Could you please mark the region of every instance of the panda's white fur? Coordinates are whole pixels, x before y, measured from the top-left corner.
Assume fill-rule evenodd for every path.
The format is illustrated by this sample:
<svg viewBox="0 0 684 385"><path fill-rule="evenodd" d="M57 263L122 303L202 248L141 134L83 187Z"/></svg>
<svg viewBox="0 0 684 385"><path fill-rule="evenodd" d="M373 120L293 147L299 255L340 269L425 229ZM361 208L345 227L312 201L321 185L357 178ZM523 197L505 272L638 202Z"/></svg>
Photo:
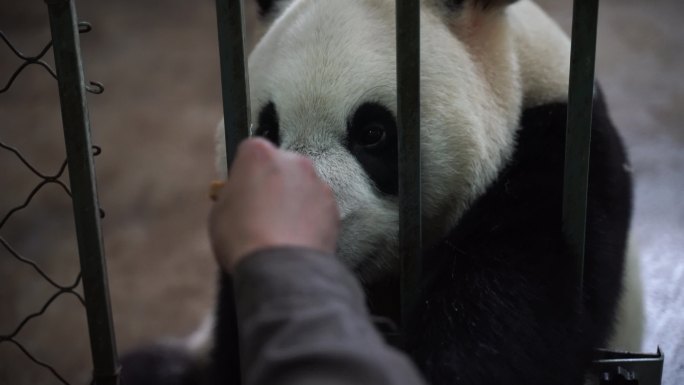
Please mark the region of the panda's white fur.
<svg viewBox="0 0 684 385"><path fill-rule="evenodd" d="M334 190L342 219L342 227L337 254L367 285L397 268L398 215L396 197L381 193L344 144L349 118L362 103L375 102L387 107L396 115L395 17L393 0L281 0L276 2L270 14L260 18L254 1L246 2L249 57L249 72L252 122L257 122L261 109L270 102L277 106L281 148L302 153L311 158L319 175ZM570 41L563 31L532 1L522 0L505 7L502 0L490 0L492 7L472 6L468 0L458 7L445 6L446 1L425 0L421 7L421 116L423 216L425 245L437 241L456 225L475 199L482 195L512 158L522 111L552 103L565 103L567 99L570 55ZM614 336L613 347L639 349L641 334L641 308L638 263L633 252L626 262L625 291L617 315L619 327ZM192 348L198 352L205 352L212 339L207 327L192 337ZM217 164L222 175L226 175L222 123L217 136Z"/></svg>
<svg viewBox="0 0 684 385"><path fill-rule="evenodd" d="M643 291L638 247L633 240L629 246L625 262L623 287L623 291L618 305L615 330L611 338L608 343L607 347L619 351L639 352L642 348L642 342L644 330L644 314Z"/></svg>
<svg viewBox="0 0 684 385"><path fill-rule="evenodd" d="M342 146L346 121L360 103L376 100L396 112L395 43L394 1L349 0L345 1L292 1L254 49L249 58L250 90L253 122L266 102L273 100L278 107L283 148L311 156L319 174L335 191L343 221L339 256L353 267L359 267L362 256L375 255L373 263L366 263L359 276L369 279L394 264L398 215L395 201L376 192L353 156ZM423 157L423 201L426 242L430 243L455 224L463 211L493 179L510 153L523 101L562 99L567 86L567 64L539 66L539 55L568 56L568 39L534 3L524 1L500 12L482 13L448 25L442 21L443 15L437 8L424 6L421 15L421 107L422 145L432 155ZM225 174L224 158L218 160ZM221 127L217 143L223 143ZM524 25L524 30L507 22ZM453 35L463 35L462 42Z"/></svg>
<svg viewBox="0 0 684 385"><path fill-rule="evenodd" d="M255 22L256 6L248 1L248 47L255 46L249 58L250 89L253 122L264 103L275 100L280 112L283 149L297 151L311 157L321 178L334 188L343 222L339 256L353 267L358 265L362 256L381 255L370 270L360 272L362 278L370 278L394 263L397 227L397 202L377 194L355 160L341 145L347 117L364 101L378 101L396 110L395 45L394 0L297 0L290 3L264 36L265 23ZM553 20L532 1L524 0L503 9L490 12L472 9L457 13L445 23L439 5L424 5L421 15L421 105L422 145L431 155L422 158L423 203L428 243L454 225L465 208L491 181L509 155L521 109L567 99L571 42ZM221 123L217 138L219 148L217 162L221 174L225 175L224 127ZM628 268L627 276L636 279L635 268ZM383 246L379 255L370 251L379 244Z"/></svg>
<svg viewBox="0 0 684 385"><path fill-rule="evenodd" d="M255 2L247 2L248 38L250 89L253 122L265 102L276 101L281 122L282 148L299 152L311 157L321 178L335 190L343 225L337 255L353 268L363 266L359 278L369 280L396 265L397 206L395 200L379 194L354 158L342 145L347 117L364 101L376 101L388 106L396 113L395 28L394 0L295 0L276 2L276 7L284 10L272 25L257 20ZM425 2L421 14L421 143L430 155L422 158L422 185L426 243L433 241L456 223L464 210L494 178L510 154L520 111L546 103L567 100L570 56L570 40L557 24L533 1L523 0L504 8L487 11L471 8L450 12L440 8L439 2ZM614 345L637 349L640 338L640 296L637 260L628 258L625 301L620 306L623 327ZM222 123L217 132L217 165L221 174L226 175ZM376 258L370 263L360 264L367 255Z"/></svg>

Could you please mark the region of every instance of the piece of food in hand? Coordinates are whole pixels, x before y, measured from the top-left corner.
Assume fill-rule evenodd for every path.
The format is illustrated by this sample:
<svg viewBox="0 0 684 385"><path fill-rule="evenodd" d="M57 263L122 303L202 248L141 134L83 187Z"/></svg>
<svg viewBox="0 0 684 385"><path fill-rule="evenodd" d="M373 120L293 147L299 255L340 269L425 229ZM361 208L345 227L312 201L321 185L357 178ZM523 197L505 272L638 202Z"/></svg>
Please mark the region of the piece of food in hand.
<svg viewBox="0 0 684 385"><path fill-rule="evenodd" d="M216 201L221 190L225 184L225 182L223 181L216 180L211 182L209 195L212 201Z"/></svg>

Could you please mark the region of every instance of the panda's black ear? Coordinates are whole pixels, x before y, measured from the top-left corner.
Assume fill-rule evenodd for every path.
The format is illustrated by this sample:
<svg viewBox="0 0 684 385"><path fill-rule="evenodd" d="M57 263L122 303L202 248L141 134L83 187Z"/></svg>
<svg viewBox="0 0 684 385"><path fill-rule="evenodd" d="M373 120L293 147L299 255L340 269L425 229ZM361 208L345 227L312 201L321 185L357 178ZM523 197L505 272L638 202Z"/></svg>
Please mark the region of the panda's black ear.
<svg viewBox="0 0 684 385"><path fill-rule="evenodd" d="M266 19L272 18L277 14L279 9L280 3L286 2L282 0L254 0L258 8L258 14L261 18Z"/></svg>
<svg viewBox="0 0 684 385"><path fill-rule="evenodd" d="M516 2L518 0L473 0L474 5L484 9L490 8L498 6L506 6Z"/></svg>
<svg viewBox="0 0 684 385"><path fill-rule="evenodd" d="M477 8L484 9L509 5L516 2L518 0L442 0L443 5L450 10L457 10L461 9L465 6L469 5Z"/></svg>

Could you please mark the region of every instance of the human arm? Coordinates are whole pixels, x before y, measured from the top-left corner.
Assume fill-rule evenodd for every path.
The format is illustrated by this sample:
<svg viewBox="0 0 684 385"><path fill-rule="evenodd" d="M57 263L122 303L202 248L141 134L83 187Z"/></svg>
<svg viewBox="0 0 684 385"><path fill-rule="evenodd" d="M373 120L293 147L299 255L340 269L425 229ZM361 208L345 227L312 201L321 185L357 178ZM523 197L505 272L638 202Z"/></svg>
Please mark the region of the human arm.
<svg viewBox="0 0 684 385"><path fill-rule="evenodd" d="M423 382L414 366L405 356L386 344L370 322L362 291L354 276L331 255L308 249L287 247L261 250L247 257L235 268L234 279L243 368L245 383L250 385L271 384L326 384L335 385L358 384L390 384L417 385Z"/></svg>
<svg viewBox="0 0 684 385"><path fill-rule="evenodd" d="M423 383L417 371L405 356L386 345L371 323L365 305L363 293L357 281L333 256L337 235L338 219L333 194L316 176L310 161L300 156L279 151L262 140L251 140L242 145L232 169L230 178L219 195L210 219L210 231L215 252L220 264L233 274L244 383L252 385L269 384L399 384L410 385Z"/></svg>

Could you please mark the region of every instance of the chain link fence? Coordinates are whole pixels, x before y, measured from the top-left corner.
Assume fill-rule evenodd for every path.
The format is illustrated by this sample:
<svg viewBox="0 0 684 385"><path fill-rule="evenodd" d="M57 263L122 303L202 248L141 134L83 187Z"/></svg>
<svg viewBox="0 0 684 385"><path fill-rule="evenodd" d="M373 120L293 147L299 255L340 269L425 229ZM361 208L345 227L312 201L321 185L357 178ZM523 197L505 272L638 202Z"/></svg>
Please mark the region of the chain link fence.
<svg viewBox="0 0 684 385"><path fill-rule="evenodd" d="M14 56L20 63L0 88L0 96L6 97L15 85L18 78L28 75L26 69L36 66L40 67L53 78L57 80L67 157L52 174L47 172L19 148L14 146L0 131L0 152L4 152L4 158L11 158L35 180L35 184L24 200L13 205L5 212L0 211L0 251L14 262L11 269L21 265L27 266L34 271L34 280L41 280L49 285L51 294L45 302L33 304L35 310L26 315L14 326L7 330L4 322L0 334L0 346L11 345L37 366L49 373L53 380L48 383L71 384L64 373L32 351L29 345L22 340L20 333L46 313L60 297L71 296L86 310L94 370L91 383L102 384L114 384L118 382L118 365L112 325L101 233L99 220L105 215L98 205L94 178L93 157L100 154L100 148L90 144L90 130L85 93L100 94L105 90L100 83L90 82L86 85L84 81L78 35L91 31L91 26L85 22L76 23L76 10L72 0L47 0L47 9L49 14L52 39L35 55L25 55L4 32L0 31L5 56ZM66 285L50 274L40 261L30 258L16 247L6 235L9 231L13 221L20 213L29 209L39 193L48 190L48 186L54 186L72 202L81 267ZM54 54L54 69L48 62L46 56L51 50ZM0 383L14 383L16 379L0 377ZM3 188L6 192L11 183L5 182ZM64 346L65 353L69 355L69 346ZM2 362L8 367L16 363ZM53 250L42 250L47 254ZM7 310L0 313L9 314Z"/></svg>

